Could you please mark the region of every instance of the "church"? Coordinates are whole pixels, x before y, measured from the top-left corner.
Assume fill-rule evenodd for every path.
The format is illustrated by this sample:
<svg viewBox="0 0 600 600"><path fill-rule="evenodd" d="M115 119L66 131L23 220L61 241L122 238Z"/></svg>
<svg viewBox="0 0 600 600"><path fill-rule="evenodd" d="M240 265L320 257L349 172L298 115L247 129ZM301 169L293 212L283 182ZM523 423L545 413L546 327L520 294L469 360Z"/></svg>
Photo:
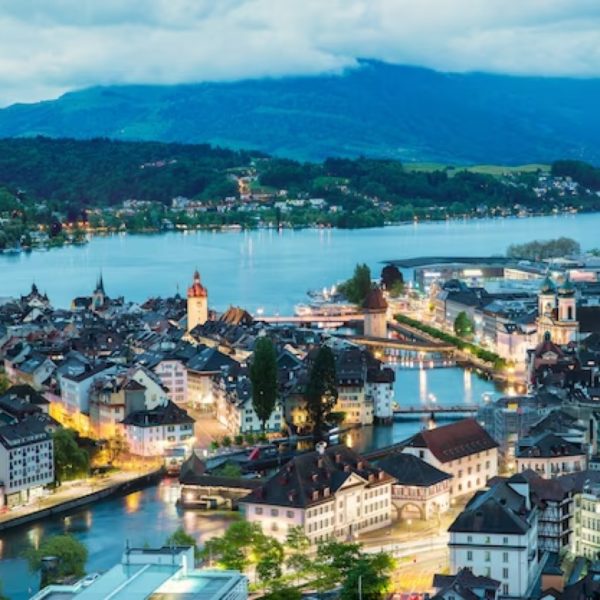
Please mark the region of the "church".
<svg viewBox="0 0 600 600"><path fill-rule="evenodd" d="M538 316L536 321L537 329L538 343L541 344L549 338L559 346L578 341L579 333L579 324L577 318L577 312L575 288L568 275L560 285L556 285L548 275L541 286L538 298Z"/></svg>

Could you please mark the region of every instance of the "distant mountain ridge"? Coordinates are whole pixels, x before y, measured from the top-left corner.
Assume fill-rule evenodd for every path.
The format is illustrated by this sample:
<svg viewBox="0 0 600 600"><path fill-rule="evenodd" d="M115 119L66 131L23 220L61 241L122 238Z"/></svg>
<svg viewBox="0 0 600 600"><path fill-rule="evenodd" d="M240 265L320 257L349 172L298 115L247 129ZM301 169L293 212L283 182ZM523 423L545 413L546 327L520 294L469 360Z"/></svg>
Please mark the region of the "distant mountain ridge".
<svg viewBox="0 0 600 600"><path fill-rule="evenodd" d="M513 164L571 158L600 164L600 79L577 79L501 76L482 74L446 74L419 68L392 65L364 60L360 67L342 74L168 86L125 86L97 87L66 94L57 100L11 106L0 111L0 137L36 136L86 138L103 137L125 140L149 140L190 143L208 143L237 148L257 149L276 155L315 160L330 156L386 156L408 161L438 161L450 164L481 163Z"/></svg>

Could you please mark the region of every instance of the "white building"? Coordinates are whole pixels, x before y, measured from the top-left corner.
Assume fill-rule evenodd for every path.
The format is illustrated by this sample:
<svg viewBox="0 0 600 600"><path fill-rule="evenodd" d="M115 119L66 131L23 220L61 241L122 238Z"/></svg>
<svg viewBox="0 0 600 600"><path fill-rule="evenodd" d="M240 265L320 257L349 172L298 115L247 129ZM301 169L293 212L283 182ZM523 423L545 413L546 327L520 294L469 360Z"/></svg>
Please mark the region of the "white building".
<svg viewBox="0 0 600 600"><path fill-rule="evenodd" d="M600 552L600 483L596 482L589 482L584 485L582 491L575 496L573 521L574 523L574 529L572 539L572 552L577 556L582 556L592 560L596 560Z"/></svg>
<svg viewBox="0 0 600 600"><path fill-rule="evenodd" d="M255 490L240 502L246 521L259 523L266 534L283 541L292 527L300 527L313 544L326 539L350 540L359 534L389 526L392 521L392 486L394 479L384 471L373 466L346 446L341 445L325 449L323 445L317 451L298 456L291 460L261 487Z"/></svg>
<svg viewBox="0 0 600 600"><path fill-rule="evenodd" d="M162 405L149 410L142 410L133 412L126 416L123 422L123 430L131 453L142 456L162 456L166 448L193 443L194 433L194 419L187 414L187 412L168 400L166 406Z"/></svg>
<svg viewBox="0 0 600 600"><path fill-rule="evenodd" d="M61 402L66 412L72 415L79 413L89 414L90 390L96 379L116 372L117 368L115 365L110 365L103 363L94 368L83 372L78 371L75 373L59 373L58 378L61 394Z"/></svg>
<svg viewBox="0 0 600 600"><path fill-rule="evenodd" d="M39 417L34 415L27 417L21 421L0 427L0 506L15 506L27 503L42 494L43 487L54 481L54 454L52 436L46 431L47 419L44 414Z"/></svg>
<svg viewBox="0 0 600 600"><path fill-rule="evenodd" d="M534 438L523 438L519 440L515 454L517 472L530 470L547 479L554 478L564 475L585 470L587 458L586 451L582 445L570 442L550 432L546 432Z"/></svg>
<svg viewBox="0 0 600 600"><path fill-rule="evenodd" d="M419 457L438 469L452 475L450 493L452 498L473 492L486 486L488 480L497 475L498 471L498 444L475 419L465 419L457 422L430 430L424 430L411 437L402 451Z"/></svg>
<svg viewBox="0 0 600 600"><path fill-rule="evenodd" d="M501 583L499 597L519 599L531 597L531 591L539 575L538 550L538 506L531 502L529 485L525 478L513 477L511 481L498 483L488 490L476 494L449 528L450 539L449 544L451 573L467 567L476 575L493 578Z"/></svg>
<svg viewBox="0 0 600 600"><path fill-rule="evenodd" d="M188 402L188 391L187 368L183 361L174 357L166 357L157 364L153 371L159 376L162 383L168 390L168 395L171 400L177 404L184 404Z"/></svg>
<svg viewBox="0 0 600 600"><path fill-rule="evenodd" d="M124 599L159 598L186 598L190 600L248 600L248 582L246 577L238 571L194 569L194 551L192 547L171 546L161 548L128 548L124 552L120 563L114 566L90 584L83 579L73 584L54 584L46 587L32 597L31 600L52 600L56 598L72 598L76 600Z"/></svg>
<svg viewBox="0 0 600 600"><path fill-rule="evenodd" d="M374 417L381 421L391 421L393 418L394 396L394 387L395 375L393 370L389 368L381 369L369 369L365 386L366 396L371 400L373 405Z"/></svg>

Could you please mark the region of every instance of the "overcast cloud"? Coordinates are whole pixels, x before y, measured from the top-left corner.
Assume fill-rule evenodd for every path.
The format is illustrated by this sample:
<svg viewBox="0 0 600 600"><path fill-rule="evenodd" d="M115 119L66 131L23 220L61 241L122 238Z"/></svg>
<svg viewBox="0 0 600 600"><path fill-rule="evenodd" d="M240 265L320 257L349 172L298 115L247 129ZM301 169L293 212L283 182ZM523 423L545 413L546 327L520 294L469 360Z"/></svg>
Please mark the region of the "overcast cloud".
<svg viewBox="0 0 600 600"><path fill-rule="evenodd" d="M357 57L373 58L401 64L419 65L445 71L477 71L534 75L600 76L600 0L94 0L0 0L0 105L58 97L66 91L101 84L134 83L166 84L339 71L355 65Z"/></svg>

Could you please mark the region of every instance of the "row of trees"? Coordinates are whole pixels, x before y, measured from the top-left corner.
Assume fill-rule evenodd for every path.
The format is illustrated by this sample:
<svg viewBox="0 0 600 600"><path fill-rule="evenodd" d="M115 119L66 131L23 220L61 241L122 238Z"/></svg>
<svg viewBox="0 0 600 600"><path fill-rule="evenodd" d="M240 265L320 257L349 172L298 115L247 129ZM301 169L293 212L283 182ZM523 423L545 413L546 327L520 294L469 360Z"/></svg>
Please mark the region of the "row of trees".
<svg viewBox="0 0 600 600"><path fill-rule="evenodd" d="M547 240L536 240L522 244L513 244L508 247L507 252L508 257L525 259L530 260L540 260L580 254L581 250L580 244L575 239L564 237Z"/></svg>
<svg viewBox="0 0 600 600"><path fill-rule="evenodd" d="M292 528L288 533L285 543L281 543L274 538L265 535L258 524L240 521L231 525L221 537L208 540L198 555L209 564L228 569L235 569L247 573L254 573L256 583L269 593L268 600L292 600L301 596L299 589L302 582L309 588L316 588L320 593L342 585L342 600L355 600L360 578L364 598L375 600L382 597L389 589L395 561L387 554L365 554L360 545L328 541L319 543L315 555L311 555L309 540L300 527ZM183 533L177 538L181 542Z"/></svg>

